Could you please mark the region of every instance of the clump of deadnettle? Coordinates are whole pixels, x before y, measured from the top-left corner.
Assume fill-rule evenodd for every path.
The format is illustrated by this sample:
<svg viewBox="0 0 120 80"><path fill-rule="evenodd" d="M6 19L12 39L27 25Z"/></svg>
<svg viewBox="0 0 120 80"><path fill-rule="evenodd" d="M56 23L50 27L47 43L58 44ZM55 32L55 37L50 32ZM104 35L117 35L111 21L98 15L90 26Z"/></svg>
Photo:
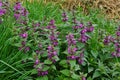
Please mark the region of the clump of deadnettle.
<svg viewBox="0 0 120 80"><path fill-rule="evenodd" d="M54 64L57 60L55 59L58 58L57 54L57 50L55 49L58 45L58 39L57 41L58 33L56 30L55 21L53 20L51 20L48 26L47 27L48 31L49 29L49 35L50 45L48 47L48 59L52 61Z"/></svg>
<svg viewBox="0 0 120 80"><path fill-rule="evenodd" d="M30 49L30 47L26 45L28 37L28 33L26 32L21 32L19 36L20 36L21 40L21 47L19 47L19 50L26 52L25 53L29 51Z"/></svg>
<svg viewBox="0 0 120 80"><path fill-rule="evenodd" d="M78 29L82 29L84 25L82 24L84 23L76 23L77 24L74 24L73 28L76 32Z"/></svg>
<svg viewBox="0 0 120 80"><path fill-rule="evenodd" d="M78 31L80 31L80 38L77 40L83 43L86 43L89 38L86 34L87 33L93 32L94 28L94 27L91 22L88 22L88 25L86 26L81 22L77 21L76 17L75 16L75 12L73 10L73 20L72 18L73 22L72 20L73 24L73 28L72 26L73 30Z"/></svg>
<svg viewBox="0 0 120 80"><path fill-rule="evenodd" d="M120 57L120 26L119 26L116 32L116 39L115 37L113 44L114 42L115 48L115 52L112 52L112 56L115 57Z"/></svg>
<svg viewBox="0 0 120 80"><path fill-rule="evenodd" d="M116 32L115 38L114 38L111 36L109 36L105 37L104 42L105 45L110 45L108 44L113 43L115 47L115 51L113 53L112 51L112 56L115 57L120 57L120 28L119 26Z"/></svg>
<svg viewBox="0 0 120 80"><path fill-rule="evenodd" d="M28 30L27 27L28 27L27 24L27 20L26 19L28 15L28 11L23 7L22 6L20 2L17 2L14 7L14 16L17 22L16 24L17 24L21 25L16 28L20 30L19 33L16 34L19 34L20 39L21 43L21 47L20 45L19 50L23 50L25 53L29 51L30 49L31 48L26 45L28 37L29 36L27 30Z"/></svg>
<svg viewBox="0 0 120 80"><path fill-rule="evenodd" d="M39 29L40 27L40 22L33 22L32 24L34 32L41 30Z"/></svg>
<svg viewBox="0 0 120 80"><path fill-rule="evenodd" d="M48 31L49 29L49 37L50 41L53 46L57 46L58 44L58 39L57 41L58 33L56 30L56 26L54 25L55 21L53 20L51 20L48 26L47 27Z"/></svg>
<svg viewBox="0 0 120 80"><path fill-rule="evenodd" d="M73 34L68 34L66 37L68 45L68 54L67 59L70 60L75 60L76 58L75 54L76 54L77 49L76 45L76 41Z"/></svg>
<svg viewBox="0 0 120 80"><path fill-rule="evenodd" d="M6 11L4 4L6 4L0 1L0 16L1 16L5 15Z"/></svg>
<svg viewBox="0 0 120 80"><path fill-rule="evenodd" d="M81 22L77 21L76 17L74 17L73 20L73 28L72 26L73 30L78 31L78 30L83 28L84 26L85 25Z"/></svg>
<svg viewBox="0 0 120 80"><path fill-rule="evenodd" d="M106 36L104 40L104 45L108 45L113 39L112 36Z"/></svg>
<svg viewBox="0 0 120 80"><path fill-rule="evenodd" d="M14 16L16 20L20 20L20 22L26 22L24 21L26 20L21 18L26 18L28 14L28 13L27 9L22 6L20 2L17 2L14 7Z"/></svg>
<svg viewBox="0 0 120 80"><path fill-rule="evenodd" d="M56 59L57 56L58 58L57 51L58 50L55 50L54 46L50 45L49 47L48 45L48 59L52 61L54 64L57 60Z"/></svg>
<svg viewBox="0 0 120 80"><path fill-rule="evenodd" d="M3 22L2 17L3 16L7 13L9 6L8 2L4 2L0 1L0 24Z"/></svg>
<svg viewBox="0 0 120 80"><path fill-rule="evenodd" d="M80 32L80 36L78 40L79 42L86 43L87 42L89 38L86 34L86 33L93 32L94 31L94 27L91 23L91 25L83 28Z"/></svg>
<svg viewBox="0 0 120 80"><path fill-rule="evenodd" d="M66 13L64 11L62 14L62 21L64 22L68 21L68 18Z"/></svg>
<svg viewBox="0 0 120 80"><path fill-rule="evenodd" d="M77 60L79 64L82 64L84 60L83 58L84 56L83 52L78 55L76 54L78 53L76 53L78 49L76 45L77 40L76 42L74 35L70 33L70 35L69 33L66 37L68 45L68 52L67 59L69 63L69 60Z"/></svg>
<svg viewBox="0 0 120 80"><path fill-rule="evenodd" d="M77 21L74 10L73 13L73 19L72 17L73 28L72 26L73 30L77 31L85 26L84 25L82 22Z"/></svg>
<svg viewBox="0 0 120 80"><path fill-rule="evenodd" d="M44 67L44 63L41 63L39 59L37 58L34 63L34 68L37 69L38 75L39 76L44 76L48 74L48 71L46 70L47 71L43 71Z"/></svg>
<svg viewBox="0 0 120 80"><path fill-rule="evenodd" d="M22 46L20 47L19 48L20 51L24 51L24 53L28 52L30 49L30 47L26 46L26 41L23 41L21 42Z"/></svg>

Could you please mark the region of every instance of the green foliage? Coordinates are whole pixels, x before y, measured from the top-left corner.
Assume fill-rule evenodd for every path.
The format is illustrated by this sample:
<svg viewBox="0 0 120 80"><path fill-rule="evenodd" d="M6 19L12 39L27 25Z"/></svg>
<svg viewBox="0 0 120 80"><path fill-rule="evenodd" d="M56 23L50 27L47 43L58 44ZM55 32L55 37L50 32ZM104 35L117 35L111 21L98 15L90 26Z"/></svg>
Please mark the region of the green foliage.
<svg viewBox="0 0 120 80"><path fill-rule="evenodd" d="M55 80L81 80L82 76L87 78L87 80L119 80L120 78L120 62L120 58L115 58L111 56L111 52L114 52L114 48L113 43L108 46L104 45L103 42L104 37L111 34L111 35L116 36L114 35L117 23L104 19L104 16L98 17L100 16L96 16L99 14L99 10L90 10L90 14L86 16L82 12L78 11L82 8L78 8L77 12L76 10L75 12L76 19L88 25L85 23L90 21L92 22L95 29L93 33L91 34L87 34L90 38L86 44L80 43L78 41L76 47L77 45L78 51L76 55L77 57L80 52L81 54L81 48L85 48L84 57L84 63L82 64L78 64L77 60L69 60L68 62L67 58L66 58L68 54L67 49L67 43L66 38L65 38L67 34L72 33L74 34L76 39L78 38L80 33L78 32L73 31L72 26L74 25L71 23L72 17L73 19L71 11L67 11L68 16L69 20L65 23L61 21L61 11L57 5L55 6L51 3L45 5L42 1L39 3L35 3L37 2L30 3L26 1L23 5L28 9L29 13L29 19L28 24L32 29L32 21L39 22L41 22L43 27L47 25L49 20L51 19L55 19L56 23L55 24L57 27L57 31L59 31L60 32L59 37L59 42L58 47L55 49L58 50L58 54L59 58L57 57L53 57L56 59L56 63L54 65L51 60L47 59L48 55L47 50L47 45L50 43L48 39L48 35L47 34L43 34L39 35L41 37L37 38L39 33L33 33L33 31L32 30L27 33L31 36L30 37L31 40L29 40L26 45L31 47L32 51L25 53L17 49L22 45L18 42L21 41L18 36L14 35L19 32L19 30L15 30L15 24L16 22L13 16L13 12L9 12L11 13L4 16L0 16L0 17L3 21L0 25L0 79L3 80ZM38 71L34 68L33 67L35 61L36 55L37 54L33 51L37 49L35 45L39 42L41 42L43 46L43 54L38 55L38 59L45 64L43 70L44 71L48 70L49 75L43 76L37 76ZM39 64L37 67L41 68L43 64ZM45 30L46 33L49 33L49 30Z"/></svg>

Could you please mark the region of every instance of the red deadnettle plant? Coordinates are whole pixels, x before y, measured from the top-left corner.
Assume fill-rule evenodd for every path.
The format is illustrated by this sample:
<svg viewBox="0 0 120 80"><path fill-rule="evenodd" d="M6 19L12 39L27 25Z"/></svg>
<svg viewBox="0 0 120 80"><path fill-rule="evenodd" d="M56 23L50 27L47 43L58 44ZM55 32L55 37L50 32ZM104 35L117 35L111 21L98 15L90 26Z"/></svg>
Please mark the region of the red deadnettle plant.
<svg viewBox="0 0 120 80"><path fill-rule="evenodd" d="M0 24L3 22L5 17L7 18L9 16L4 16L10 13L10 7L8 2L6 2L0 1Z"/></svg>
<svg viewBox="0 0 120 80"><path fill-rule="evenodd" d="M28 10L22 6L21 2L17 2L14 6L13 11L14 11L14 15L13 16L15 21L14 24L14 36L13 38L14 44L12 44L16 49L17 47L19 52L24 55L22 61L21 59L22 63L21 65L28 64L26 63L31 62L30 66L25 68L24 70L28 70L30 72L26 75L29 76L34 80L34 79L41 80L89 80L101 80L100 77L104 77L111 78L110 76L118 75L118 73L116 73L112 74L112 70L110 73L108 67L104 67L104 65L107 65L106 62L109 58L114 58L118 61L119 56L120 58L120 44L119 40L120 34L120 28L116 30L116 35L113 37L109 35L109 36L105 37L104 42L100 42L97 40L98 38L93 39L97 32L95 32L94 27L96 30L96 28L92 22L87 23L77 20L77 17L74 11L72 15L68 16L66 12L64 11L61 15L60 21L55 20L54 17L51 19L46 17L46 20L41 21L29 19L28 15L30 14ZM116 49L110 48L107 52L107 53L111 51L112 56L106 59L105 57L105 60L103 55L102 57L102 52L106 56L105 52L106 53L104 49L108 49L105 47L109 47L106 45L114 46L115 48ZM6 12L4 11L3 4L4 3L0 2L0 16L3 16ZM119 62L112 67L112 69L115 67L114 71L118 70L117 66L119 66ZM93 45L98 44L98 49ZM94 40L98 41L93 44L93 42L95 42L90 40ZM101 43L100 45L97 43Z"/></svg>
<svg viewBox="0 0 120 80"><path fill-rule="evenodd" d="M30 22L28 16L28 10L22 6L20 2L17 2L14 7L14 17L16 21L15 24L18 27L15 27L16 33L15 31L15 35L16 37L14 46L17 46L22 53L26 53L23 55L27 56L23 59L25 61L26 59L33 62L33 69L31 73L31 76L35 76L38 75L38 78L42 78L42 77L51 79L51 75L55 77L58 75L64 76L70 79L70 78L78 80L78 79L85 80L86 80L87 73L86 75L83 71L82 69L81 71L81 66L85 65L85 63L84 58L85 60L84 51L86 50L85 46L90 38L88 35L91 32L93 32L94 28L92 24L90 25L85 26L83 23L78 23L77 19L75 18L74 17L74 22L69 22L70 20L68 21L68 17L66 13L64 12L63 11L61 23L64 22L68 22L66 23L63 24L71 24L75 25L72 27L71 25L70 29L74 30L72 32L66 31L67 35L63 35L63 37L58 36L63 34L60 32L58 27L56 26L55 21L54 19L50 20L47 25L41 22L36 21ZM65 47L63 51L61 46ZM82 44L83 45L82 47L78 44ZM65 42L65 45L61 43ZM28 62L25 62L22 64L26 63ZM55 74L53 73L58 72ZM45 21L46 23L48 22L46 21ZM67 45L66 47L64 46Z"/></svg>

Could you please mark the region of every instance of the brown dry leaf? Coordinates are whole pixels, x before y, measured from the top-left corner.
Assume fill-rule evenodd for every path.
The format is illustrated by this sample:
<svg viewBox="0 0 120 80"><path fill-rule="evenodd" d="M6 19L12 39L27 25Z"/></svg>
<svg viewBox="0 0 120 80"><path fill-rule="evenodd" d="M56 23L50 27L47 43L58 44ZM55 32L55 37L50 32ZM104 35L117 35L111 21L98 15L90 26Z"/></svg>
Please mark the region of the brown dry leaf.
<svg viewBox="0 0 120 80"><path fill-rule="evenodd" d="M88 11L88 7L95 8L95 7L101 9L103 9L101 10L105 13L103 14L106 14L107 18L112 19L120 19L120 0L44 0L44 3L47 4L49 2L53 2L53 3L58 5L63 9L73 10L74 9L79 6L81 6L83 8L83 12L86 14L90 13ZM24 0L8 0L13 3L13 2L20 1L26 1ZM32 3L34 1L38 1L38 2L41 0L27 0L30 1Z"/></svg>

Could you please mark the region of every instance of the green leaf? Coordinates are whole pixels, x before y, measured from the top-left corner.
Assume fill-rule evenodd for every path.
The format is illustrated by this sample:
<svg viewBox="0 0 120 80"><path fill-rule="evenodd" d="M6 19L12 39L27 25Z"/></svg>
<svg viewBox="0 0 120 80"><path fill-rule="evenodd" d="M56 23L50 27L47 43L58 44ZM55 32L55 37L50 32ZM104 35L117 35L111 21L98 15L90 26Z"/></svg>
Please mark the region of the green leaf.
<svg viewBox="0 0 120 80"><path fill-rule="evenodd" d="M84 47L85 45L82 43L78 42L76 45L77 45L78 49L80 49Z"/></svg>
<svg viewBox="0 0 120 80"><path fill-rule="evenodd" d="M61 65L59 66L62 66L66 68L68 67L67 62L66 60L61 60L59 64Z"/></svg>
<svg viewBox="0 0 120 80"><path fill-rule="evenodd" d="M44 53L40 55L43 57L47 57L48 56L47 53Z"/></svg>
<svg viewBox="0 0 120 80"><path fill-rule="evenodd" d="M74 73L73 73L71 77L74 79L79 80L80 78L80 76Z"/></svg>
<svg viewBox="0 0 120 80"><path fill-rule="evenodd" d="M43 71L47 71L50 67L46 65L44 65Z"/></svg>
<svg viewBox="0 0 120 80"><path fill-rule="evenodd" d="M88 69L88 73L92 72L94 69L94 68L89 66Z"/></svg>
<svg viewBox="0 0 120 80"><path fill-rule="evenodd" d="M66 69L59 71L66 76L70 76L70 71Z"/></svg>
<svg viewBox="0 0 120 80"><path fill-rule="evenodd" d="M36 69L32 69L34 70L31 70L31 74L37 74L37 70Z"/></svg>
<svg viewBox="0 0 120 80"><path fill-rule="evenodd" d="M59 59L58 56L54 56L54 59L57 61L61 60Z"/></svg>
<svg viewBox="0 0 120 80"><path fill-rule="evenodd" d="M76 65L76 60L70 60L70 65L72 70Z"/></svg>
<svg viewBox="0 0 120 80"><path fill-rule="evenodd" d="M79 65L75 65L75 71L80 70L80 69Z"/></svg>
<svg viewBox="0 0 120 80"><path fill-rule="evenodd" d="M90 77L88 77L87 80L94 80Z"/></svg>
<svg viewBox="0 0 120 80"><path fill-rule="evenodd" d="M3 74L8 73L14 73L14 71L0 71L0 74L3 73L1 74L5 73Z"/></svg>
<svg viewBox="0 0 120 80"><path fill-rule="evenodd" d="M98 53L98 51L96 50L91 50L91 52L95 59L96 57L97 59Z"/></svg>
<svg viewBox="0 0 120 80"><path fill-rule="evenodd" d="M55 70L56 70L56 66L54 65L52 65L51 68Z"/></svg>
<svg viewBox="0 0 120 80"><path fill-rule="evenodd" d="M44 64L52 64L52 61L48 60L46 60L45 59Z"/></svg>
<svg viewBox="0 0 120 80"><path fill-rule="evenodd" d="M48 77L46 76L41 76L43 77L39 77L35 80L48 80Z"/></svg>
<svg viewBox="0 0 120 80"><path fill-rule="evenodd" d="M97 70L96 69L93 75L93 79L98 77L101 76L101 73Z"/></svg>
<svg viewBox="0 0 120 80"><path fill-rule="evenodd" d="M66 60L61 60L59 64L62 65L66 64Z"/></svg>
<svg viewBox="0 0 120 80"><path fill-rule="evenodd" d="M20 44L22 43L14 43L14 46L19 47L23 46Z"/></svg>

